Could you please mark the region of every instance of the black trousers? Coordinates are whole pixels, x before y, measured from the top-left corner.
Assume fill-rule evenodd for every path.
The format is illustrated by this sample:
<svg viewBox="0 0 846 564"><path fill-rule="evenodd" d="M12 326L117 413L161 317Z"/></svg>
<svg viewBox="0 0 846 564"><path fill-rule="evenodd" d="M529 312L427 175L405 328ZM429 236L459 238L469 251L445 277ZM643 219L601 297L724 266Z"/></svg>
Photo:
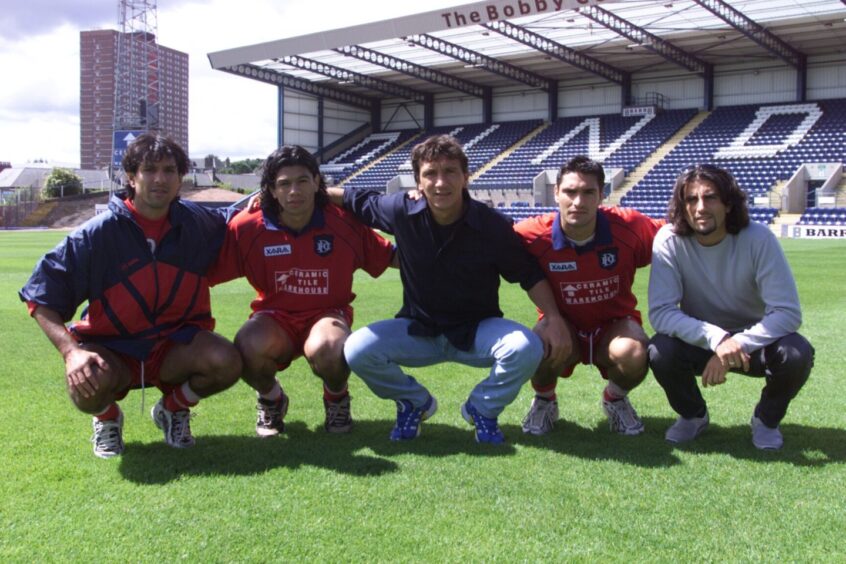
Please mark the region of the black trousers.
<svg viewBox="0 0 846 564"><path fill-rule="evenodd" d="M751 354L749 372L736 372L750 376L764 377L766 382L754 413L767 426L776 427L785 415L790 401L794 398L807 380L814 362L814 347L799 333L792 333ZM700 375L708 361L714 355L713 351L691 345L677 338L662 334L656 334L651 338L648 350L650 366L655 377L664 390L671 407L684 418L703 417L706 411L706 404L696 380L696 375Z"/></svg>

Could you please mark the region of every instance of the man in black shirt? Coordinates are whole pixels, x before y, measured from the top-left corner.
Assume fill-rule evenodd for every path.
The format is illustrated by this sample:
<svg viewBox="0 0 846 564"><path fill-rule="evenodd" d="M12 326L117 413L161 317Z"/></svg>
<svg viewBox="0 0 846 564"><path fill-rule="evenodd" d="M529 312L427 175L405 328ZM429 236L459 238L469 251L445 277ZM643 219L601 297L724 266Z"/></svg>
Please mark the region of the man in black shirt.
<svg viewBox="0 0 846 564"><path fill-rule="evenodd" d="M377 396L397 402L397 422L389 437L393 440L410 440L419 435L421 422L435 413L438 404L428 390L399 367L421 367L443 362L456 362L475 367L491 367L488 376L473 389L461 408L462 416L475 427L476 441L497 444L505 441L496 419L532 375L544 355L567 356L565 340L566 329L544 274L513 232L510 220L469 196L467 158L456 139L446 136L434 136L413 148L412 167L422 198L414 199L400 193L387 195L371 190L348 190L343 193L344 205L369 226L394 234L397 244L403 290L403 305L396 318L377 322L354 332L347 340L344 351L347 362ZM551 332L546 342L518 323L503 318L498 299L499 277L518 283L559 330ZM341 190L330 188L330 195L338 200Z"/></svg>

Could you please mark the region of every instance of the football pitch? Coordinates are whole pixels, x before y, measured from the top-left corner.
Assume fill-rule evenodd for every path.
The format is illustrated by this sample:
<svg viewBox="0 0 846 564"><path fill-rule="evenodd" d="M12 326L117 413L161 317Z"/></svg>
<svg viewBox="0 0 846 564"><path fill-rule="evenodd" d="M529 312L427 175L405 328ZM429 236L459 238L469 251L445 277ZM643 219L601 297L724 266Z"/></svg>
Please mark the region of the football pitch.
<svg viewBox="0 0 846 564"><path fill-rule="evenodd" d="M148 415L159 393L134 391L124 400L126 453L105 461L91 454L91 418L76 411L66 396L61 359L16 296L38 258L62 238L63 232L0 232L0 462L6 477L0 483L0 562L107 562L426 561L646 561L650 562L761 561L842 561L846 556L846 396L843 339L846 316L846 241L786 240L782 243L797 280L804 313L802 332L816 348L816 365L805 388L793 402L782 425L786 444L780 452L760 452L750 442L749 419L763 382L732 374L727 384L704 391L712 420L709 430L689 446L677 447L664 442L663 433L675 418L652 374L630 397L647 425L643 436L612 436L599 406L602 381L596 369L583 366L557 387L562 418L552 434L542 437L523 436L519 424L532 399L529 385L499 419L509 443L500 447L477 444L458 407L485 371L448 363L412 372L438 397L439 411L414 442L397 444L387 439L396 412L392 403L375 398L354 375L350 383L355 428L349 436L324 433L320 383L301 358L279 377L291 400L285 436L265 440L254 437L255 395L244 383L200 403L191 424L198 444L187 451L168 448ZM399 273L393 269L375 281L363 273L356 278L355 327L395 315L401 300ZM212 302L220 333L231 339L247 315L253 292L243 280L213 288ZM503 284L500 297L505 315L531 326L535 310L518 286ZM645 309L648 270L639 272L636 287L641 309Z"/></svg>

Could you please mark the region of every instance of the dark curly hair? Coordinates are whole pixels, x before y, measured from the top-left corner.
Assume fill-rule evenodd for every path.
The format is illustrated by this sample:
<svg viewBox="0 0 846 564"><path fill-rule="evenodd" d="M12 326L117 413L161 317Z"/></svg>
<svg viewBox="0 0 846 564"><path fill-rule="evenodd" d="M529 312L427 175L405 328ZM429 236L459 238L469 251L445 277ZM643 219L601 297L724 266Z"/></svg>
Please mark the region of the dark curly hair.
<svg viewBox="0 0 846 564"><path fill-rule="evenodd" d="M124 188L129 198L133 199L135 195L135 189L129 183L128 175L137 173L142 164L151 164L172 156L174 160L180 177L184 176L188 172L190 165L189 159L182 147L168 137L157 133L148 132L140 135L130 143L121 161L121 165L127 176Z"/></svg>
<svg viewBox="0 0 846 564"><path fill-rule="evenodd" d="M566 174L573 172L586 176L592 176L596 178L601 194L605 183L605 173L602 164L597 161L593 160L586 156L580 155L572 158L560 167L556 180L556 187L560 184L562 177Z"/></svg>
<svg viewBox="0 0 846 564"><path fill-rule="evenodd" d="M314 176L318 177L318 190L315 196L315 207L322 207L329 203L326 183L319 169L319 165L315 157L303 147L298 145L284 145L276 150L267 157L261 167L260 194L261 207L265 214L276 219L283 210L281 205L272 193L280 169L293 166L303 166Z"/></svg>
<svg viewBox="0 0 846 564"><path fill-rule="evenodd" d="M675 233L682 236L688 236L694 233L687 220L685 202L685 188L694 181L703 181L708 182L716 188L721 201L727 208L725 224L728 234L736 234L749 225L749 215L746 194L739 186L733 176L728 170L709 164L698 164L683 172L676 181L668 208L667 222L672 224Z"/></svg>
<svg viewBox="0 0 846 564"><path fill-rule="evenodd" d="M419 184L421 167L423 162L431 162L440 158L444 158L458 161L464 174L469 174L468 163L468 159L459 141L454 137L447 135L437 135L428 138L414 147L411 156L413 173L415 181Z"/></svg>

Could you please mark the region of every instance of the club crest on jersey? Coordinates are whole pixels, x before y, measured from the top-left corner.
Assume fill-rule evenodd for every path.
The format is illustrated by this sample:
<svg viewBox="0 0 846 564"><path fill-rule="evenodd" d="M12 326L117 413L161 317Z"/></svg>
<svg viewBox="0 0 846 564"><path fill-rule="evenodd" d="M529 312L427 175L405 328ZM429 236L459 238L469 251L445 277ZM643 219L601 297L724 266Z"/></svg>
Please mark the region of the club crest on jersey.
<svg viewBox="0 0 846 564"><path fill-rule="evenodd" d="M549 268L550 272L570 272L579 270L575 261L568 261L566 262L553 262L549 263Z"/></svg>
<svg viewBox="0 0 846 564"><path fill-rule="evenodd" d="M617 264L618 260L618 248L609 248L597 253L599 264L602 268L610 270L614 268Z"/></svg>
<svg viewBox="0 0 846 564"><path fill-rule="evenodd" d="M264 247L264 257L272 257L276 256L289 255L293 252L290 244L280 245L270 246Z"/></svg>
<svg viewBox="0 0 846 564"><path fill-rule="evenodd" d="M320 256L326 256L332 252L333 248L333 242L334 236L330 235L322 235L314 237L314 249L316 254Z"/></svg>

